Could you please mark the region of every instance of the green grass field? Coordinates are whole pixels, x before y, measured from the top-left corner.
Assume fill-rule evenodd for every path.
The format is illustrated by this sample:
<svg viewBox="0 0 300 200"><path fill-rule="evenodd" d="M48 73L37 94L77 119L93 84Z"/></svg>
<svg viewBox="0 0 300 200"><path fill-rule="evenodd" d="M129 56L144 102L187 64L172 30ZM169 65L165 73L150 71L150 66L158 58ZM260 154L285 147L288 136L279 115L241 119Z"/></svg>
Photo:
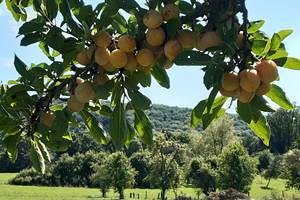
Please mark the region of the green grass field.
<svg viewBox="0 0 300 200"><path fill-rule="evenodd" d="M97 200L101 199L100 196L99 190L95 189L82 188L46 187L24 186L12 186L7 184L7 181L17 174L0 174L0 200ZM257 200L263 199L262 197L270 195L272 190L280 193L284 190L286 195L297 195L297 197L300 197L300 192L293 190L285 191L285 181L280 179L276 180L272 180L270 184L270 190L265 190L261 188L266 185L266 181L259 177L257 177L254 182L250 193L251 197ZM128 189L125 192L126 199L129 199L129 194L133 192L135 193L137 199L137 194L139 194L141 199L145 199L146 192L148 200L156 199L160 190ZM181 188L177 190L178 194L185 194L196 198L196 193L194 189L190 188ZM119 196L111 190L108 194L109 199L115 199ZM169 199L174 197L174 193L170 190L168 194Z"/></svg>

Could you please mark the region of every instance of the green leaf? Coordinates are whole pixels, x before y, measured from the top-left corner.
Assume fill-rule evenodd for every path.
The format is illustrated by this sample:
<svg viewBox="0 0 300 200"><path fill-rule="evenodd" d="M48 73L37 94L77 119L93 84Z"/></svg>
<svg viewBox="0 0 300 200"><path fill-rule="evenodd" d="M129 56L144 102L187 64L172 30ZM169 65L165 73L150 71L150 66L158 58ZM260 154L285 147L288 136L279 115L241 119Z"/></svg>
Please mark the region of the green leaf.
<svg viewBox="0 0 300 200"><path fill-rule="evenodd" d="M194 128L196 128L200 122L201 119L206 107L207 101L208 100L203 100L199 102L197 106L193 109L191 116L191 126Z"/></svg>
<svg viewBox="0 0 300 200"><path fill-rule="evenodd" d="M274 84L272 84L272 88L271 89L266 95L268 97L275 103L281 107L288 110L293 109L294 109L294 107L293 105L287 97L284 91L278 86Z"/></svg>
<svg viewBox="0 0 300 200"><path fill-rule="evenodd" d="M156 66L156 65L152 67L151 72L152 76L155 78L159 85L168 89L170 88L170 80L168 75L166 71L166 70L159 66Z"/></svg>
<svg viewBox="0 0 300 200"><path fill-rule="evenodd" d="M188 50L184 50L175 58L174 62L175 64L180 66L181 65L185 65L183 66L189 65L202 66L207 65L212 63L212 58L208 55L198 51Z"/></svg>
<svg viewBox="0 0 300 200"><path fill-rule="evenodd" d="M3 147L5 147L7 151L8 158L13 162L15 162L17 158L17 146L19 142L21 139L21 132L16 132L12 134L5 134L2 140Z"/></svg>
<svg viewBox="0 0 300 200"><path fill-rule="evenodd" d="M258 20L260 21L255 21L251 22L249 27L248 28L247 32L250 34L257 32L264 24L266 22L263 20Z"/></svg>
<svg viewBox="0 0 300 200"><path fill-rule="evenodd" d="M191 4L185 1L180 1L178 5L179 9L181 13L186 15L191 14L193 13L195 9L193 7Z"/></svg>
<svg viewBox="0 0 300 200"><path fill-rule="evenodd" d="M114 85L113 84L113 80L111 80L107 82L103 85L99 85L93 86L94 90L96 93L98 99L102 99L106 100L110 96Z"/></svg>
<svg viewBox="0 0 300 200"><path fill-rule="evenodd" d="M202 121L203 129L206 129L210 124L213 120L219 117L220 117L225 114L225 109L222 109L223 105L224 105L228 98L226 97L221 96L217 98L213 101L213 103L211 109L208 108L210 107L208 104L206 107L206 109L204 113L203 112ZM209 99L208 102L208 103L209 103Z"/></svg>
<svg viewBox="0 0 300 200"><path fill-rule="evenodd" d="M254 40L252 46L252 50L256 55L260 55L264 50L267 43L267 41L265 40Z"/></svg>
<svg viewBox="0 0 300 200"><path fill-rule="evenodd" d="M135 108L141 109L144 110L149 109L151 104L152 103L150 99L138 91L132 90L128 90L129 97L131 98L131 102Z"/></svg>
<svg viewBox="0 0 300 200"><path fill-rule="evenodd" d="M274 34L272 38L271 46L271 50L275 50L274 51L278 50L280 46L282 41L291 34L293 33L293 30L289 29L287 30L282 30L277 33Z"/></svg>
<svg viewBox="0 0 300 200"><path fill-rule="evenodd" d="M277 33L280 37L281 41L282 41L294 32L293 31L292 29L288 29L286 30L282 30Z"/></svg>
<svg viewBox="0 0 300 200"><path fill-rule="evenodd" d="M260 111L259 113L259 119L256 121L252 120L249 126L255 133L263 142L265 145L269 146L269 143L271 135L270 127L268 125L266 120L264 116Z"/></svg>
<svg viewBox="0 0 300 200"><path fill-rule="evenodd" d="M48 150L44 143L42 141L38 140L37 143L40 150L42 154L42 155L46 162L50 163L51 162L51 158Z"/></svg>
<svg viewBox="0 0 300 200"><path fill-rule="evenodd" d="M134 125L137 132L139 136L145 144L152 145L153 141L153 132L151 123L148 117L144 112L144 111L137 109L135 109L135 118Z"/></svg>
<svg viewBox="0 0 300 200"><path fill-rule="evenodd" d="M32 34L28 34L23 37L20 44L22 46L27 46L38 42L42 40L44 36L43 34L39 33L30 33Z"/></svg>
<svg viewBox="0 0 300 200"><path fill-rule="evenodd" d="M111 100L111 106L113 107L117 105L121 100L121 98L123 94L124 89L123 87L120 79L116 79L118 80L115 80L114 88L113 88Z"/></svg>
<svg viewBox="0 0 300 200"><path fill-rule="evenodd" d="M94 14L93 7L90 5L85 5L87 6L82 6L75 9L73 9L73 13L78 20L82 23L82 22L86 22L89 28L90 27L91 27L94 21L95 16Z"/></svg>
<svg viewBox="0 0 300 200"><path fill-rule="evenodd" d="M35 78L27 71L27 67L23 61L21 60L15 55L14 64L15 67L17 72L24 78L27 80L31 81Z"/></svg>
<svg viewBox="0 0 300 200"><path fill-rule="evenodd" d="M281 42L281 40L280 36L276 33L274 34L273 35L271 41L271 46L270 50L272 51L276 51L280 46Z"/></svg>
<svg viewBox="0 0 300 200"><path fill-rule="evenodd" d="M173 18L166 23L165 26L165 30L168 37L170 39L174 38L177 34L179 30L181 27L181 21L179 17L175 17L177 18Z"/></svg>
<svg viewBox="0 0 300 200"><path fill-rule="evenodd" d="M80 114L86 126L89 130L89 134L100 144L106 144L107 142L106 138L105 133L102 126L101 126L96 118L91 114L87 111L84 110L80 112Z"/></svg>
<svg viewBox="0 0 300 200"><path fill-rule="evenodd" d="M274 62L279 66L281 66L285 68L296 70L300 70L300 60L296 58L290 57L286 57L284 58L275 59Z"/></svg>
<svg viewBox="0 0 300 200"><path fill-rule="evenodd" d="M139 83L144 87L150 87L151 85L151 74L148 74L147 72L147 74L141 71L137 71L133 73L132 77Z"/></svg>
<svg viewBox="0 0 300 200"><path fill-rule="evenodd" d="M46 5L47 14L49 19L52 20L57 16L58 10L58 6L56 2L56 0L43 0L45 5Z"/></svg>
<svg viewBox="0 0 300 200"><path fill-rule="evenodd" d="M251 110L251 104L247 103L243 103L239 101L237 103L237 112L242 119L244 121L249 124L250 124L252 119Z"/></svg>
<svg viewBox="0 0 300 200"><path fill-rule="evenodd" d="M44 18L40 17L37 18L32 20L28 22L25 22L19 29L19 30L18 34L25 34L23 35L35 32L42 32L44 29L45 24L46 26L46 22Z"/></svg>
<svg viewBox="0 0 300 200"><path fill-rule="evenodd" d="M126 135L127 137L125 143L126 148L129 148L130 145L132 140L133 140L136 135L135 129L131 126L131 125L127 120L127 131Z"/></svg>
<svg viewBox="0 0 300 200"><path fill-rule="evenodd" d="M46 166L45 165L45 160L41 151L36 141L31 140L30 158L30 159L32 163L32 166L39 172L43 174L45 173Z"/></svg>
<svg viewBox="0 0 300 200"><path fill-rule="evenodd" d="M124 144L126 139L127 127L127 122L126 122L124 106L120 101L118 101L115 107L111 117L109 129L109 133L112 139L112 141L116 149L121 149Z"/></svg>
<svg viewBox="0 0 300 200"><path fill-rule="evenodd" d="M266 44L263 50L259 55L263 57L265 57L267 55L271 48L271 41L272 40L268 39Z"/></svg>
<svg viewBox="0 0 300 200"><path fill-rule="evenodd" d="M255 96L251 102L251 105L256 108L260 110L260 111L267 112L275 112L275 111L262 96Z"/></svg>
<svg viewBox="0 0 300 200"><path fill-rule="evenodd" d="M284 50L278 50L276 51L270 51L266 57L266 59L272 60L282 58L284 58L288 56L288 52L287 52Z"/></svg>

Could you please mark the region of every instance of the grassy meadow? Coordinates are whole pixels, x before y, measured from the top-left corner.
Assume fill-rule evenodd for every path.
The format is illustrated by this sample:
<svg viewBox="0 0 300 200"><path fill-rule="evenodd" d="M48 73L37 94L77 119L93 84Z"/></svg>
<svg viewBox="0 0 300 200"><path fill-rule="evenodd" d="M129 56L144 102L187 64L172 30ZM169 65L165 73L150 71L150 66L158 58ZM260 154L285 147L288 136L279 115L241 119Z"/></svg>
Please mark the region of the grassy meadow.
<svg viewBox="0 0 300 200"><path fill-rule="evenodd" d="M7 181L15 176L17 174L0 174L0 200L96 200L101 199L100 194L98 189L78 188L56 187L47 187L25 186L16 186L8 185ZM262 189L266 184L266 180L265 180L258 176L255 180L252 186L250 194L251 197L257 200L259 200L266 196L270 196L271 192L275 191L281 194L284 190L284 194L290 196L296 196L300 198L300 192L293 190L285 191L285 181L280 179L272 180L270 184L270 190ZM125 192L126 199L130 199L129 194L135 192L135 199L137 199L137 194L139 194L140 199L145 199L146 194L148 200L156 199L159 192L159 190L153 189L127 189ZM189 188L181 188L177 190L177 194L185 194L192 197L196 198L196 190ZM113 192L111 189L108 194L108 199L116 199L118 196L118 194ZM169 199L174 197L173 191L169 191L168 195Z"/></svg>

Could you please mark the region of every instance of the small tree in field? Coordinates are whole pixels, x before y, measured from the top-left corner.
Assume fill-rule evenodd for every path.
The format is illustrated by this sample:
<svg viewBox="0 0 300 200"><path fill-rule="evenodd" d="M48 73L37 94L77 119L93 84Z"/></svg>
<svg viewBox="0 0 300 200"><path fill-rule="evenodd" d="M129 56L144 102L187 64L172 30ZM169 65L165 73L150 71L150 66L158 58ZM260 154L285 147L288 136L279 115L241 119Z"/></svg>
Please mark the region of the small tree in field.
<svg viewBox="0 0 300 200"><path fill-rule="evenodd" d="M195 159L190 162L190 163L188 171L186 176L187 182L192 184L195 188L198 188L202 190L204 194L208 195L209 192L217 190L216 189L216 178L215 176L210 169L202 164L200 160Z"/></svg>
<svg viewBox="0 0 300 200"><path fill-rule="evenodd" d="M248 192L251 184L254 179L256 170L256 164L255 160L250 157L245 148L241 144L237 143L229 146L221 153L218 165L218 182L221 189L226 189L233 188L239 191L244 192Z"/></svg>
<svg viewBox="0 0 300 200"><path fill-rule="evenodd" d="M106 198L106 194L108 190L111 186L111 179L110 174L108 170L105 165L96 165L94 168L96 172L91 176L91 180L93 184L93 186L99 187L101 191L103 199L104 198Z"/></svg>
<svg viewBox="0 0 300 200"><path fill-rule="evenodd" d="M257 155L258 163L257 168L260 173L263 173L264 170L268 169L268 168L272 161L274 157L272 153L271 154L269 150L263 150L265 151L260 151Z"/></svg>
<svg viewBox="0 0 300 200"><path fill-rule="evenodd" d="M194 154L198 152L199 154L203 156L207 156L211 155L218 156L226 146L233 143L238 141L238 137L235 134L234 123L233 119L230 116L226 115L225 116L213 122L212 123L203 133L197 141L197 137L196 135L196 140L192 140L190 141L192 150Z"/></svg>
<svg viewBox="0 0 300 200"><path fill-rule="evenodd" d="M290 188L295 188L299 190L300 190L300 150L296 149L294 150L290 150L286 155L285 153L284 162L284 174L287 179L287 187Z"/></svg>
<svg viewBox="0 0 300 200"><path fill-rule="evenodd" d="M269 164L265 170L264 170L262 174L264 178L268 180L266 187L267 188L269 188L269 185L272 178L277 178L280 174L280 169L282 160L280 156L274 156L276 157L271 157L270 163Z"/></svg>
<svg viewBox="0 0 300 200"><path fill-rule="evenodd" d="M166 200L166 191L169 189L175 189L179 186L181 171L177 162L176 159L177 156L180 152L182 150L180 145L173 141L167 141L164 135L160 134L155 139L154 144L152 148L152 157L150 163L150 171L148 176L146 177L149 181L152 186L156 187L161 189L161 200Z"/></svg>
<svg viewBox="0 0 300 200"><path fill-rule="evenodd" d="M125 154L121 152L118 152L111 154L107 159L103 165L98 168L96 174L94 178L98 177L100 178L98 182L101 183L102 188L105 190L108 188L105 184L107 183L113 187L119 194L119 199L124 199L124 189L128 187L132 187L134 185L136 172L131 166L129 160L125 155ZM100 177L103 176L105 177Z"/></svg>

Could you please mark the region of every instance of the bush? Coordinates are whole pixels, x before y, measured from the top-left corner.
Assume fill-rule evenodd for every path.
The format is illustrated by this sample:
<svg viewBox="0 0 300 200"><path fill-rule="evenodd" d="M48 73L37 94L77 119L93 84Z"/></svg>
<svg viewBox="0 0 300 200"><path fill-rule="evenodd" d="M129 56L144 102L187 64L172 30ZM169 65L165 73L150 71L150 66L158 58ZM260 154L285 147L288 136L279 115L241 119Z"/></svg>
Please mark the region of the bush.
<svg viewBox="0 0 300 200"><path fill-rule="evenodd" d="M9 184L16 185L24 185L29 186L27 185L46 186L52 186L53 184L51 169L52 168L48 168L48 171L44 174L42 174L38 172L32 168L28 169L26 169L21 171L16 177L10 180L9 179Z"/></svg>
<svg viewBox="0 0 300 200"><path fill-rule="evenodd" d="M205 199L208 200L250 200L250 198L246 195L237 191L238 190L231 189L229 189L224 191L212 193L208 194L210 195Z"/></svg>
<svg viewBox="0 0 300 200"><path fill-rule="evenodd" d="M202 190L204 194L206 194L207 196L208 193L216 190L216 178L211 169L208 168L208 167L201 163L201 161L197 159L193 159L190 163L187 175L186 176L187 182L192 184L195 188L198 188Z"/></svg>
<svg viewBox="0 0 300 200"><path fill-rule="evenodd" d="M287 179L287 187L291 188L295 188L299 190L300 190L300 158L300 150L290 150L284 157L284 175Z"/></svg>
<svg viewBox="0 0 300 200"><path fill-rule="evenodd" d="M256 161L248 155L246 149L239 143L228 145L220 155L220 158L218 164L218 171L217 169L218 177L218 183L221 189L226 189L233 188L239 191L243 192L247 192L250 190L250 186L253 181L255 177L256 167Z"/></svg>
<svg viewBox="0 0 300 200"><path fill-rule="evenodd" d="M270 153L269 150L265 150L257 153L258 163L257 168L260 173L261 173L268 168L273 158L273 154Z"/></svg>
<svg viewBox="0 0 300 200"><path fill-rule="evenodd" d="M22 171L14 178L10 182L10 184L19 185L29 185L52 186L59 186L90 187L93 185L89 177L94 173L93 164L101 164L105 157L104 153L87 152L86 154L80 154L78 153L71 157L66 154L62 155L55 163L49 165L46 174L42 175L42 174L32 169L27 169Z"/></svg>
<svg viewBox="0 0 300 200"><path fill-rule="evenodd" d="M140 188L149 188L150 186L150 185L149 181L145 179L146 177L149 173L150 168L149 164L150 154L148 151L141 151L143 152L138 152L133 154L130 159L131 166L137 171L137 174L135 178L135 187Z"/></svg>

